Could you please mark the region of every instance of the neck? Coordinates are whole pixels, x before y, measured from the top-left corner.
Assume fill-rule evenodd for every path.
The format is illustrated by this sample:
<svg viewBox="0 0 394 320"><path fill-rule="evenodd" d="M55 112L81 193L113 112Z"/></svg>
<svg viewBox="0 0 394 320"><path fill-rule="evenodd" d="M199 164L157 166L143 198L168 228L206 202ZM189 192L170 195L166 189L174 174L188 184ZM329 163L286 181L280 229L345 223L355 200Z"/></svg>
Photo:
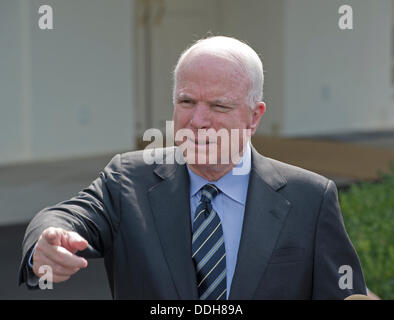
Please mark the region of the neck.
<svg viewBox="0 0 394 320"><path fill-rule="evenodd" d="M188 163L188 167L189 167L191 171L200 176L206 180L212 182L212 181L216 181L218 180L229 172L235 166L234 164L222 165L200 165L196 164L190 165Z"/></svg>
<svg viewBox="0 0 394 320"><path fill-rule="evenodd" d="M229 164L211 164L213 165L205 164L187 164L190 170L201 177L210 182L217 181L225 175L237 165L237 163L230 162ZM246 150L246 146L239 155L240 162L241 160L242 162L242 158L245 154Z"/></svg>

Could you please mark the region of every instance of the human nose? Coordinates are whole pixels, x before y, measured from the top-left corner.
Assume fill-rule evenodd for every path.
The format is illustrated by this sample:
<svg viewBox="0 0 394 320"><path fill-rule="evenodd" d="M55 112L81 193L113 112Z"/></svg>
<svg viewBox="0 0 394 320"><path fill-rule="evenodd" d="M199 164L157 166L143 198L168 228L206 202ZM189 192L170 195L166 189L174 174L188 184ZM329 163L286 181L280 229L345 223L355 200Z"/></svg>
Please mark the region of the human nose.
<svg viewBox="0 0 394 320"><path fill-rule="evenodd" d="M196 104L196 105L190 122L191 126L197 129L208 128L210 128L211 124L210 110L208 105L207 105L203 103Z"/></svg>

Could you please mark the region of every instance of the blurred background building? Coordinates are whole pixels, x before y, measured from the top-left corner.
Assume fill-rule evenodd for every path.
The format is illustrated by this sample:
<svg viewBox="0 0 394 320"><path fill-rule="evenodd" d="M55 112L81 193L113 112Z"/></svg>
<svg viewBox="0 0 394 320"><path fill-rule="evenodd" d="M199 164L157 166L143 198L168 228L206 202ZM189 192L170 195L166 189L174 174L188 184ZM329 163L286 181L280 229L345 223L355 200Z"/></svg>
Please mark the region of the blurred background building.
<svg viewBox="0 0 394 320"><path fill-rule="evenodd" d="M394 95L393 4L391 0L198 0L0 0L0 205L0 246L2 255L0 298L110 298L102 263L93 262L89 268L52 292L31 292L16 286L21 243L27 222L41 209L70 197L89 184L115 153L136 149L142 146L141 137L147 128L158 128L165 132L165 122L172 118L172 71L181 52L195 40L210 35L228 35L246 41L262 56L265 73L264 99L268 108L255 137L255 145L263 154L316 171L332 178L339 184L362 179L375 179L377 169L386 170L390 159L394 159ZM353 30L340 30L338 8L345 3L353 8ZM41 30L38 26L40 5L50 5L53 10L53 30Z"/></svg>

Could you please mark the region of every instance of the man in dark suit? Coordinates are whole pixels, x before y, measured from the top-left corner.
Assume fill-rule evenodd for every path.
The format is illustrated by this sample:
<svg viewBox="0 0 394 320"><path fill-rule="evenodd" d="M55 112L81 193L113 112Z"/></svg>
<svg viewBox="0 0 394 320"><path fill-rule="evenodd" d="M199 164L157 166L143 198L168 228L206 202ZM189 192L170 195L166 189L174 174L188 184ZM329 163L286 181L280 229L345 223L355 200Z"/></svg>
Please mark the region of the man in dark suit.
<svg viewBox="0 0 394 320"><path fill-rule="evenodd" d="M254 133L267 106L262 102L263 70L261 60L249 46L233 38L213 37L197 42L181 55L174 73L174 125L177 147L156 150L156 156L164 155L162 161L149 161L145 150L116 155L92 184L73 198L43 210L35 216L28 226L23 245L23 256L20 269L20 283L25 282L31 287L37 287L40 266L48 265L53 269L53 282L65 281L81 268L86 268L88 257L103 257L114 299L343 299L352 294L366 294L366 288L359 260L344 228L334 183L319 175L260 155L248 141ZM242 132L247 133L230 136L230 132Z"/></svg>

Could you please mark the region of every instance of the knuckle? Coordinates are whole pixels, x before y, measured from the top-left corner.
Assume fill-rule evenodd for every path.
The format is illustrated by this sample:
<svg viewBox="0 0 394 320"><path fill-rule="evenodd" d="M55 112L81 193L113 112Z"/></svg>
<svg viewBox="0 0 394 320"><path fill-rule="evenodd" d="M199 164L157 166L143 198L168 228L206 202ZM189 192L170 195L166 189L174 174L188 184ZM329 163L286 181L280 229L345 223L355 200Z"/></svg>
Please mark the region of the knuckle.
<svg viewBox="0 0 394 320"><path fill-rule="evenodd" d="M61 228L50 227L46 228L43 232L42 234L46 239L49 236L53 237L53 235L59 235L60 231L62 231L62 229Z"/></svg>
<svg viewBox="0 0 394 320"><path fill-rule="evenodd" d="M49 227L45 229L42 233L42 234L46 235L50 233L51 232L55 231L55 228L53 227Z"/></svg>

